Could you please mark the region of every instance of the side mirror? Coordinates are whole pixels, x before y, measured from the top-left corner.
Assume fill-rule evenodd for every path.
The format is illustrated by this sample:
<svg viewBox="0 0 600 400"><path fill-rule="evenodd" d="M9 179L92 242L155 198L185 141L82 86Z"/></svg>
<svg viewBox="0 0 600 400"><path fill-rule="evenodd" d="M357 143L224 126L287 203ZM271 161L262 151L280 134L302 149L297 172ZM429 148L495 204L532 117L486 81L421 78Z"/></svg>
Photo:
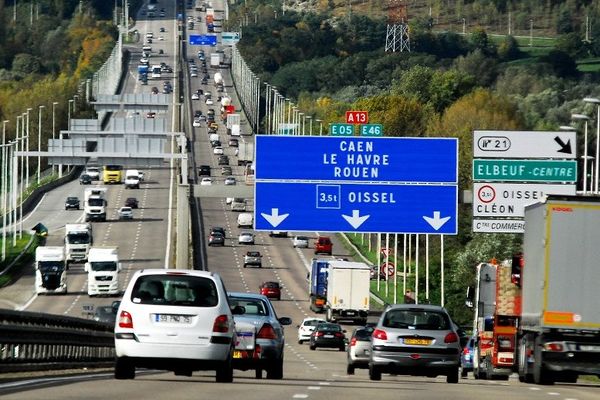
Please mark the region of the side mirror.
<svg viewBox="0 0 600 400"><path fill-rule="evenodd" d="M85 263L84 266L84 270L85 272L89 272L90 264L91 263Z"/></svg>
<svg viewBox="0 0 600 400"><path fill-rule="evenodd" d="M474 303L473 303L475 296L475 292L474 287L470 286L467 289L465 304L468 308L473 308Z"/></svg>
<svg viewBox="0 0 600 400"><path fill-rule="evenodd" d="M118 271L121 271L122 269L122 264L120 263L118 263Z"/></svg>
<svg viewBox="0 0 600 400"><path fill-rule="evenodd" d="M277 320L279 321L281 325L291 325L292 323L292 319L288 317L281 317Z"/></svg>

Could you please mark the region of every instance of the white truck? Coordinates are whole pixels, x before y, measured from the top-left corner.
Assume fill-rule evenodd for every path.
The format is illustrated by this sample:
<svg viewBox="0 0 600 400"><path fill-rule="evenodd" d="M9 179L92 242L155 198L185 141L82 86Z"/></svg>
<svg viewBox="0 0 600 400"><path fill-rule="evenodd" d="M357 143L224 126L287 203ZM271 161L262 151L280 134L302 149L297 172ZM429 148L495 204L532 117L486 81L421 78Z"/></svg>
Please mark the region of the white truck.
<svg viewBox="0 0 600 400"><path fill-rule="evenodd" d="M213 79L214 79L215 86L224 83L222 74L220 72L216 72L214 75Z"/></svg>
<svg viewBox="0 0 600 400"><path fill-rule="evenodd" d="M210 66L214 68L220 68L222 57L220 53L211 53L210 62Z"/></svg>
<svg viewBox="0 0 600 400"><path fill-rule="evenodd" d="M42 246L36 248L35 261L35 290L37 294L50 293L67 293L66 263L65 261L64 248L61 246Z"/></svg>
<svg viewBox="0 0 600 400"><path fill-rule="evenodd" d="M366 324L369 310L370 300L370 268L366 263L337 260L333 260L328 263L327 291L325 307L326 317L327 321L333 322L339 320L352 320L362 325Z"/></svg>
<svg viewBox="0 0 600 400"><path fill-rule="evenodd" d="M126 170L124 184L125 182L125 188L130 188L139 189L140 181L140 174L138 170L136 169L128 169L130 170Z"/></svg>
<svg viewBox="0 0 600 400"><path fill-rule="evenodd" d="M519 329L518 369L520 381L533 381L537 384L551 384L558 381L575 383L580 375L591 375L600 376L600 308L598 304L598 285L600 278L598 238L600 234L600 199L596 197L548 195L545 201L525 207L525 227L523 247L524 264L522 270L514 269L513 276L521 283L522 311Z"/></svg>
<svg viewBox="0 0 600 400"><path fill-rule="evenodd" d="M92 227L90 223L85 223L81 224L65 224L65 236L64 240L65 246L65 254L67 262L78 262L87 260L89 250L93 242Z"/></svg>
<svg viewBox="0 0 600 400"><path fill-rule="evenodd" d="M117 247L93 247L89 249L88 260L84 268L88 275L88 296L105 295L119 295L119 282L118 277L121 267L119 260Z"/></svg>
<svg viewBox="0 0 600 400"><path fill-rule="evenodd" d="M84 194L84 198L85 202L84 204L85 222L92 221L106 221L107 202L105 198L107 189L105 188L94 187L92 188L86 188Z"/></svg>
<svg viewBox="0 0 600 400"><path fill-rule="evenodd" d="M240 141L238 144L238 166L244 166L248 164L252 164L254 159L254 143L250 142Z"/></svg>

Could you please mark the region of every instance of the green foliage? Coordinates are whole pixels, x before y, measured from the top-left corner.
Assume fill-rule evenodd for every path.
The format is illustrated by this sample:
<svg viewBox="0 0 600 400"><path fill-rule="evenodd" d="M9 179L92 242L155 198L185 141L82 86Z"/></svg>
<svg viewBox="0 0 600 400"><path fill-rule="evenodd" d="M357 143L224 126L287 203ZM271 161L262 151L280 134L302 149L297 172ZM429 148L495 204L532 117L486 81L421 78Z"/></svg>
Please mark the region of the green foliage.
<svg viewBox="0 0 600 400"><path fill-rule="evenodd" d="M549 65L557 76L565 78L573 78L578 76L577 65L574 59L567 53L563 51L559 50L552 50L545 56L540 57L539 60L541 63L545 63Z"/></svg>
<svg viewBox="0 0 600 400"><path fill-rule="evenodd" d="M36 57L26 53L17 54L13 60L12 69L14 74L24 76L22 75L36 74L41 72L41 65L40 60Z"/></svg>
<svg viewBox="0 0 600 400"><path fill-rule="evenodd" d="M497 71L498 63L496 59L486 56L482 50L478 49L465 56L460 56L454 60L453 65L458 71L471 77L478 86L487 87L491 85L495 80L497 76Z"/></svg>
<svg viewBox="0 0 600 400"><path fill-rule="evenodd" d="M486 56L494 56L496 53L496 47L494 43L489 38L485 30L481 28L476 28L470 36L469 41L471 45L474 49L479 50Z"/></svg>
<svg viewBox="0 0 600 400"><path fill-rule="evenodd" d="M521 55L521 54L517 40L512 36L506 36L503 40L498 47L497 53L499 58L504 61L508 61L518 59Z"/></svg>

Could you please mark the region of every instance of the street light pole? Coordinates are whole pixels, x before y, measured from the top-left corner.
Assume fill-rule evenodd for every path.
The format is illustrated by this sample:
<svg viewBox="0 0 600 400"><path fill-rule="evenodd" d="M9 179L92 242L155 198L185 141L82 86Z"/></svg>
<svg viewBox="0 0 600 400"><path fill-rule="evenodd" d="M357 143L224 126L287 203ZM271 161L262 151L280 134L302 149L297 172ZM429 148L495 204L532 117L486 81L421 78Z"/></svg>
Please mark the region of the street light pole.
<svg viewBox="0 0 600 400"><path fill-rule="evenodd" d="M583 99L585 103L586 102L594 104L597 106L596 135L595 165L594 172L594 182L593 193L598 194L599 190L599 180L598 176L599 172L600 150L600 99L596 98L587 97Z"/></svg>
<svg viewBox="0 0 600 400"><path fill-rule="evenodd" d="M308 116L305 118L309 119L310 123L309 128L309 135L312 136L313 132L313 118L312 116Z"/></svg>
<svg viewBox="0 0 600 400"><path fill-rule="evenodd" d="M323 130L323 123L322 125L323 121L320 119L315 119L315 122L319 122L320 126L319 131L319 136L322 136Z"/></svg>
<svg viewBox="0 0 600 400"><path fill-rule="evenodd" d="M27 155L26 162L25 189L26 191L29 187L29 164L30 162L28 153L29 153L30 148L29 144L30 132L29 128L30 126L30 111L34 110L32 109L34 108L27 108L26 134L26 149Z"/></svg>
<svg viewBox="0 0 600 400"><path fill-rule="evenodd" d="M584 127L584 168L583 175L584 173L583 186L583 194L586 195L587 193L587 174L588 152L588 121L591 120L589 116L582 114L572 114L570 119L577 120L582 120L585 122Z"/></svg>
<svg viewBox="0 0 600 400"><path fill-rule="evenodd" d="M7 158L6 129L6 125L9 121L4 119L3 123L2 138L2 163L1 169L2 169L0 193L2 197L2 214L3 212L2 221L2 254L1 258L3 262L6 257L6 226L7 204L7 185L6 181L7 177L7 171L8 167Z"/></svg>
<svg viewBox="0 0 600 400"><path fill-rule="evenodd" d="M44 105L40 105L39 107L38 124L38 150L37 171L37 182L38 186L40 184L41 170L41 129L42 109L46 107Z"/></svg>
<svg viewBox="0 0 600 400"><path fill-rule="evenodd" d="M52 105L52 139L55 140L55 108L59 103L57 102L53 102ZM56 171L56 166L54 165L52 166L53 170L53 175Z"/></svg>

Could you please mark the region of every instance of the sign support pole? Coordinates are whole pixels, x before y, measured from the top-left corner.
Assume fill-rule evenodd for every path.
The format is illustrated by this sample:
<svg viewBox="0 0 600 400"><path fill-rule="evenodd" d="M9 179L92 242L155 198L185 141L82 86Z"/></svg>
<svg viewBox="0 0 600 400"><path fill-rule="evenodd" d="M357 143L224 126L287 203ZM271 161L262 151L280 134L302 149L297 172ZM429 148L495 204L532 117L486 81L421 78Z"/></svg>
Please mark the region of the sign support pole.
<svg viewBox="0 0 600 400"><path fill-rule="evenodd" d="M388 297L389 293L389 275L387 271L387 267L389 263L389 233L386 233L386 242L385 247L387 251L386 252L385 262L386 268L385 274L386 282L385 280L386 288L386 297Z"/></svg>
<svg viewBox="0 0 600 400"><path fill-rule="evenodd" d="M445 303L444 298L444 236L442 233L440 236L440 249L441 257L440 261L441 273L441 305L443 308Z"/></svg>
<svg viewBox="0 0 600 400"><path fill-rule="evenodd" d="M419 249L419 234L416 234L415 245L415 304L419 304Z"/></svg>
<svg viewBox="0 0 600 400"><path fill-rule="evenodd" d="M429 304L429 236L427 233L425 236L425 253L426 273L426 299Z"/></svg>
<svg viewBox="0 0 600 400"><path fill-rule="evenodd" d="M407 234L403 234L403 293L403 297L406 293L407 269L407 256L406 252L407 248Z"/></svg>
<svg viewBox="0 0 600 400"><path fill-rule="evenodd" d="M378 259L381 251L381 233L378 233L377 236L377 257ZM381 275L379 266L376 267L378 267L377 278L377 289L379 292L380 288L380 277Z"/></svg>
<svg viewBox="0 0 600 400"><path fill-rule="evenodd" d="M397 254L398 246L398 235L397 232L394 236L394 259L395 263L394 270L395 271L394 276L394 304L397 304L397 286L398 266L398 258Z"/></svg>

